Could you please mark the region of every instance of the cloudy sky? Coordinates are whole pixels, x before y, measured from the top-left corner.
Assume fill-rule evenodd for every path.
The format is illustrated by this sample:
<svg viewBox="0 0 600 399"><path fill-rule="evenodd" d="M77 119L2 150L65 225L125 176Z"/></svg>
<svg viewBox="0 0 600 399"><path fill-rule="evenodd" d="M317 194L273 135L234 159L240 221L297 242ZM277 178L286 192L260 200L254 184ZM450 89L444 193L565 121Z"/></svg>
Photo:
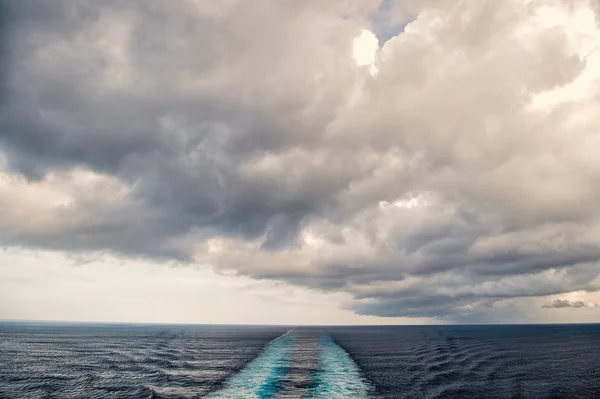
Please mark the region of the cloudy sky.
<svg viewBox="0 0 600 399"><path fill-rule="evenodd" d="M0 318L107 321L319 324L384 323L600 322L600 3L596 0L171 0L47 0L1 0L0 85Z"/></svg>

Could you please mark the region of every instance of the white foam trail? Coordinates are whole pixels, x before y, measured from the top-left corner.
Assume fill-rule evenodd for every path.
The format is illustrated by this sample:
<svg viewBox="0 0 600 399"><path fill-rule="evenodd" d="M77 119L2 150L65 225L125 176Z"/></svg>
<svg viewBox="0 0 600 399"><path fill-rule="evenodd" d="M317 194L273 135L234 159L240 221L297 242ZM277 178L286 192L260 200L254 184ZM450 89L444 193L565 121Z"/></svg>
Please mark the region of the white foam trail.
<svg viewBox="0 0 600 399"><path fill-rule="evenodd" d="M311 399L365 399L369 398L370 386L362 377L359 368L344 349L335 343L330 336L326 336L322 341L321 345L320 369L316 376L316 384L311 395Z"/></svg>
<svg viewBox="0 0 600 399"><path fill-rule="evenodd" d="M273 342L286 336L291 333L295 330L296 330L297 327L295 327L291 329L287 331L287 332L280 336L276 338L272 341L270 342Z"/></svg>
<svg viewBox="0 0 600 399"><path fill-rule="evenodd" d="M239 371L228 378L220 389L209 394L204 398L209 399L271 399L277 392L291 355L293 340L289 335L296 329L293 328L271 341L265 348L263 352Z"/></svg>

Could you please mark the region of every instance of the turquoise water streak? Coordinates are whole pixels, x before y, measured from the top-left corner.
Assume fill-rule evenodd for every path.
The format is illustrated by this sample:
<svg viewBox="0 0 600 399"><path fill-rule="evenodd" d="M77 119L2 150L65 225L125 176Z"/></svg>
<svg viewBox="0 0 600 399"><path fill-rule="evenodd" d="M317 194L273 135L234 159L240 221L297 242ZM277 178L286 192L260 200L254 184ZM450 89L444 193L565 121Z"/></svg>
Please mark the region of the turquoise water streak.
<svg viewBox="0 0 600 399"><path fill-rule="evenodd" d="M301 333L290 331L273 341L265 348L264 352L227 380L220 389L206 396L209 399L278 399L287 398L322 399L367 399L369 395L369 386L363 378L358 367L345 350L335 343L331 336L315 333ZM308 386L306 386L298 376L308 376ZM315 366L310 366L311 353L315 355ZM307 342L313 342L312 345L297 347ZM307 335L312 336L312 340L304 341ZM300 382L300 386L293 384Z"/></svg>
<svg viewBox="0 0 600 399"><path fill-rule="evenodd" d="M224 384L222 388L206 396L207 399L272 399L277 392L291 355L294 337L290 333L290 331L270 343L261 355L249 363L240 371L229 378Z"/></svg>
<svg viewBox="0 0 600 399"><path fill-rule="evenodd" d="M311 391L310 399L365 399L369 397L369 393L370 387L362 377L358 367L345 350L335 343L331 337L327 335L321 340L320 366L315 378L315 385Z"/></svg>

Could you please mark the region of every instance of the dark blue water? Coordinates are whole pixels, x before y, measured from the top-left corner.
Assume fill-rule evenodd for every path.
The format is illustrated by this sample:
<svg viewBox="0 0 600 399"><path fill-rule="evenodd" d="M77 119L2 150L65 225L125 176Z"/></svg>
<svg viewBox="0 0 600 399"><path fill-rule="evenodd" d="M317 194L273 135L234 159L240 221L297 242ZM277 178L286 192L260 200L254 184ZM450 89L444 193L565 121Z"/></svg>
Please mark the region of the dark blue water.
<svg viewBox="0 0 600 399"><path fill-rule="evenodd" d="M0 325L0 398L244 398L270 399L281 398L366 399L371 398L456 398L517 399L600 398L600 325L528 326L325 327L319 328L181 326L85 325L60 326L4 323Z"/></svg>
<svg viewBox="0 0 600 399"><path fill-rule="evenodd" d="M190 398L203 395L218 387L229 375L236 372L259 354L270 341L285 333L290 328L233 328L186 326L46 326L0 324L0 398Z"/></svg>
<svg viewBox="0 0 600 399"><path fill-rule="evenodd" d="M375 386L377 398L440 398L533 399L554 399L565 398L600 399L600 325L538 325L534 326L426 326L340 328L331 332L337 342L348 351L364 373Z"/></svg>

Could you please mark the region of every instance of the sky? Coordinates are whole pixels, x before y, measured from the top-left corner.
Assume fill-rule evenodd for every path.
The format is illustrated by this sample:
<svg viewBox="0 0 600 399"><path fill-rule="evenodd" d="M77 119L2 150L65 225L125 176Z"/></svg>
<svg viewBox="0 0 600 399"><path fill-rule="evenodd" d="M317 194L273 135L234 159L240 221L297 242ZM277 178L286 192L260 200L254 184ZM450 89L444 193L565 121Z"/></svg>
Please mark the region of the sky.
<svg viewBox="0 0 600 399"><path fill-rule="evenodd" d="M0 319L143 322L257 324L403 324L600 322L600 4L595 0L293 0L230 0L34 1L0 0Z"/></svg>

